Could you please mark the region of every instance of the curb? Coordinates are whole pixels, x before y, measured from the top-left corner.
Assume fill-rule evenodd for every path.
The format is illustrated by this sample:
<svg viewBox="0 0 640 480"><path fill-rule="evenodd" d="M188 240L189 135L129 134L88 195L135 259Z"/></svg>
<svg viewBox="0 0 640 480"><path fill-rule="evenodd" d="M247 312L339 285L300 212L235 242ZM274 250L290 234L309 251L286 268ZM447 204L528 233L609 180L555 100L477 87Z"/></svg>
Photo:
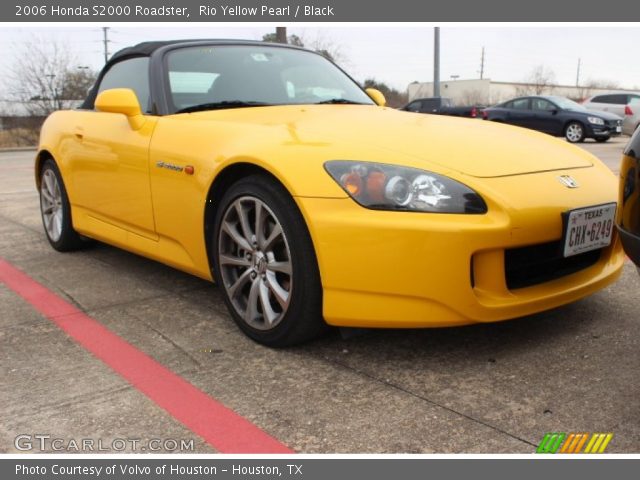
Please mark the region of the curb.
<svg viewBox="0 0 640 480"><path fill-rule="evenodd" d="M26 147L4 147L0 148L0 153L11 152L35 151L37 150L37 146L30 146Z"/></svg>

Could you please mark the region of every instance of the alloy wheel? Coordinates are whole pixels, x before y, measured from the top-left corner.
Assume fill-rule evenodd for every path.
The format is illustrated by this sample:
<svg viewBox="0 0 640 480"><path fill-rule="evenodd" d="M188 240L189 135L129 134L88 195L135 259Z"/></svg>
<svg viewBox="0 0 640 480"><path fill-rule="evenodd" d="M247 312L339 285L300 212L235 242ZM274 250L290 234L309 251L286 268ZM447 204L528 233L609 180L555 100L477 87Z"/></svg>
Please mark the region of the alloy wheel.
<svg viewBox="0 0 640 480"><path fill-rule="evenodd" d="M271 209L260 199L250 196L243 196L232 202L224 213L218 239L218 259L223 285L234 309L247 325L258 330L270 330L277 326L286 314L290 302L293 285L293 272L291 252L280 222Z"/></svg>
<svg viewBox="0 0 640 480"><path fill-rule="evenodd" d="M40 193L41 211L45 228L48 236L53 242L57 242L60 238L62 234L63 216L62 195L60 185L54 173L51 169L46 169L43 174L41 181Z"/></svg>
<svg viewBox="0 0 640 480"><path fill-rule="evenodd" d="M572 123L567 127L566 134L567 139L571 142L579 142L583 135L583 130L580 125L576 123Z"/></svg>

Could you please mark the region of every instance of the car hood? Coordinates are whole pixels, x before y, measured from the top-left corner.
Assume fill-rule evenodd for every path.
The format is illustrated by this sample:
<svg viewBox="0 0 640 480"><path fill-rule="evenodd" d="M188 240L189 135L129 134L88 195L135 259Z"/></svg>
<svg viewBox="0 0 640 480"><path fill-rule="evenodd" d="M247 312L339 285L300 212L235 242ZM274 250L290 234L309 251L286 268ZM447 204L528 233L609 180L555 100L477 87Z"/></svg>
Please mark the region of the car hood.
<svg viewBox="0 0 640 480"><path fill-rule="evenodd" d="M468 119L404 112L393 109L361 105L298 105L243 108L201 112L173 116L185 120L233 123L243 126L251 126L254 133L256 127L263 127L274 141L289 141L331 147L333 157L328 159L351 159L341 155L341 151L353 151L353 147L358 144L388 153L388 162L427 169L452 170L475 177L495 177L593 166L594 157L581 149L547 135L521 128L475 119ZM245 138L251 138L250 131Z"/></svg>
<svg viewBox="0 0 640 480"><path fill-rule="evenodd" d="M595 116L601 118L605 120L622 120L622 118L621 117L617 115L612 113L599 110L589 110L586 112L579 112L590 116Z"/></svg>

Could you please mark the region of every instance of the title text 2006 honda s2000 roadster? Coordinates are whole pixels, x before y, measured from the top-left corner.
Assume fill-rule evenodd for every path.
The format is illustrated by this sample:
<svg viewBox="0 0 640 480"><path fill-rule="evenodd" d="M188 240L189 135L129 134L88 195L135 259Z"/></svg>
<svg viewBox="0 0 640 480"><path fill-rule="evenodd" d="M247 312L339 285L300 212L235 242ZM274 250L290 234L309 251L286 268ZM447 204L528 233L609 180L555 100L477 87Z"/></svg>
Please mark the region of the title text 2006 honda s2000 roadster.
<svg viewBox="0 0 640 480"><path fill-rule="evenodd" d="M181 41L145 43L120 51L109 60L81 109L53 113L43 126L35 167L43 220L49 241L56 250L72 250L89 237L132 251L218 283L235 322L252 339L271 346L289 345L315 337L329 325L359 327L432 327L498 321L542 311L582 298L615 280L625 260L615 228L617 185L615 176L593 156L573 146L528 130L486 122L410 113L384 107L384 97L376 90L363 90L348 75L319 54L290 46L238 41Z"/></svg>

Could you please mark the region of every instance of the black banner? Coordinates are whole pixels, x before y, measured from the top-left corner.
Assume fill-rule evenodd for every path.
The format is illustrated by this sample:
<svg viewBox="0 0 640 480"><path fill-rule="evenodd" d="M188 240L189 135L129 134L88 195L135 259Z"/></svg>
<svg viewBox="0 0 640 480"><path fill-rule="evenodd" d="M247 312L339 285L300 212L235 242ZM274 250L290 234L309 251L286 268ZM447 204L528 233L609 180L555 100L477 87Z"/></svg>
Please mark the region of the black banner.
<svg viewBox="0 0 640 480"><path fill-rule="evenodd" d="M640 20L640 2L630 2L626 0L611 0L604 2L589 0L539 0L532 2L505 0L452 0L440 2L433 1L397 0L392 2L379 0L354 0L350 1L324 0L235 0L230 2L214 0L92 0L17 0L0 4L0 21L5 22L255 22L289 23L294 22L535 22L627 22Z"/></svg>
<svg viewBox="0 0 640 480"><path fill-rule="evenodd" d="M195 459L164 458L151 460L131 457L124 459L41 459L25 458L0 460L0 477L4 480L25 479L58 480L81 479L123 480L138 479L169 479L173 480L214 478L224 480L236 478L320 480L335 479L395 480L487 478L496 479L541 480L547 478L579 478L585 480L608 478L635 478L640 465L640 459L617 459L597 458L580 460L563 458L487 459L339 459L312 459L291 457L284 459L276 457L258 460L228 459L221 460L209 458Z"/></svg>

